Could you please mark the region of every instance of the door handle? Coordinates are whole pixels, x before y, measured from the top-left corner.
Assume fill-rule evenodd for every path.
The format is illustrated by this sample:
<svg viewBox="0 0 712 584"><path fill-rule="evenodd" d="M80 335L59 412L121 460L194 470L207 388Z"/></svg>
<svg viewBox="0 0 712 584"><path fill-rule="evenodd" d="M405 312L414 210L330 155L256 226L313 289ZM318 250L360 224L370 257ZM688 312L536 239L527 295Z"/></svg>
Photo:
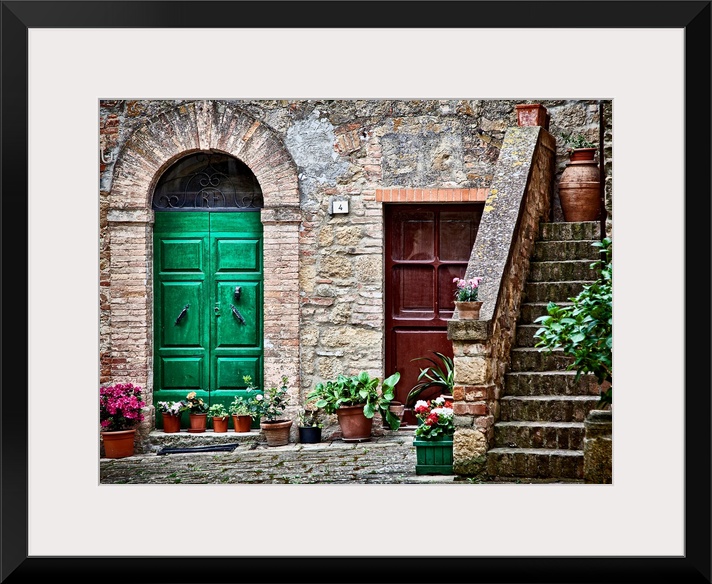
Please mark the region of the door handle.
<svg viewBox="0 0 712 584"><path fill-rule="evenodd" d="M244 318L239 311L235 306L231 304L231 310L234 316L245 326L246 322Z"/></svg>
<svg viewBox="0 0 712 584"><path fill-rule="evenodd" d="M176 319L174 324L178 326L181 320L186 314L188 310L190 305L186 304Z"/></svg>

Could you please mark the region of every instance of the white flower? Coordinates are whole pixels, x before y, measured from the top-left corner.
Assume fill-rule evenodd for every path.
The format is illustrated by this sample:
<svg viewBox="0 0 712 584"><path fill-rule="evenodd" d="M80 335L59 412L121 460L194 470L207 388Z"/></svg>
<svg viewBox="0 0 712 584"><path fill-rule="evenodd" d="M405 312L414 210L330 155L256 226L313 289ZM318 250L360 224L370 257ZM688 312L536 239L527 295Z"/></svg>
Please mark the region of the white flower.
<svg viewBox="0 0 712 584"><path fill-rule="evenodd" d="M453 410L450 408L435 408L430 412L444 417L449 418L453 416Z"/></svg>
<svg viewBox="0 0 712 584"><path fill-rule="evenodd" d="M257 401L261 401L263 400L263 396L262 394L258 394L255 398Z"/></svg>
<svg viewBox="0 0 712 584"><path fill-rule="evenodd" d="M424 400L418 400L413 408L416 409L420 407L428 407L428 402Z"/></svg>
<svg viewBox="0 0 712 584"><path fill-rule="evenodd" d="M434 399L432 403L436 405L441 405L445 403L445 398L441 396L435 399Z"/></svg>

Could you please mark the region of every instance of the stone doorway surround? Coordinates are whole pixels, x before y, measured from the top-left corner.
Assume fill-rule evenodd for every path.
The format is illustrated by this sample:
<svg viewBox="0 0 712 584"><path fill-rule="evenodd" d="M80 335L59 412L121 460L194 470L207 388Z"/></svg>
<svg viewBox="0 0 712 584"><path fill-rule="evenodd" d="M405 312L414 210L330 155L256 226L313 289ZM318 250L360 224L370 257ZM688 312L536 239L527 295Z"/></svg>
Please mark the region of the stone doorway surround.
<svg viewBox="0 0 712 584"><path fill-rule="evenodd" d="M264 386L278 385L283 374L288 377L296 394L300 389L299 350L299 230L302 219L299 203L298 176L296 166L281 140L271 129L237 107L217 100L196 100L157 115L131 135L117 159L108 196L107 233L104 243L109 259L108 273L102 265L101 292L101 337L110 336L109 351L102 352L102 373L108 370L111 380L130 379L145 389L147 405L152 407L153 333L153 259L152 236L154 216L151 206L153 192L160 175L178 159L193 152L213 150L232 155L247 164L258 179L264 198L261 219L264 229ZM146 418L139 430L143 436L154 426L152 415Z"/></svg>

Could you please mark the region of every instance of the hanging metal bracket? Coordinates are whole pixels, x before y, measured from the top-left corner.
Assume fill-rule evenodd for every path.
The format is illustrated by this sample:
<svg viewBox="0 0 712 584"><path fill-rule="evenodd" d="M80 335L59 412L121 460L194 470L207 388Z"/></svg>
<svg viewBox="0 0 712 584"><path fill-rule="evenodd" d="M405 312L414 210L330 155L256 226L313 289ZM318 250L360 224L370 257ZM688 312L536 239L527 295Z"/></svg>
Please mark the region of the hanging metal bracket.
<svg viewBox="0 0 712 584"><path fill-rule="evenodd" d="M244 318L239 311L235 306L231 304L231 310L234 316L245 326L246 322Z"/></svg>
<svg viewBox="0 0 712 584"><path fill-rule="evenodd" d="M181 320L186 314L190 306L189 304L186 304L179 315L178 316L175 321L175 325L179 325L179 324Z"/></svg>

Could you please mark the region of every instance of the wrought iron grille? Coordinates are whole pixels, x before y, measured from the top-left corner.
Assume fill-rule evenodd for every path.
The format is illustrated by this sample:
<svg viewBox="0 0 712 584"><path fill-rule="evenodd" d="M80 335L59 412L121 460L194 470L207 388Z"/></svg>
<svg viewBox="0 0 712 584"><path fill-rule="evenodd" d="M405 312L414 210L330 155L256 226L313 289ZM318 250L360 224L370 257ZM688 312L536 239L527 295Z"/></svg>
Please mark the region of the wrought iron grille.
<svg viewBox="0 0 712 584"><path fill-rule="evenodd" d="M230 211L241 210L256 210L263 207L263 198L261 189L255 176L246 164L231 156L213 152L206 153L202 152L185 156L166 170L159 180L153 195L152 208L157 211L178 210Z"/></svg>

